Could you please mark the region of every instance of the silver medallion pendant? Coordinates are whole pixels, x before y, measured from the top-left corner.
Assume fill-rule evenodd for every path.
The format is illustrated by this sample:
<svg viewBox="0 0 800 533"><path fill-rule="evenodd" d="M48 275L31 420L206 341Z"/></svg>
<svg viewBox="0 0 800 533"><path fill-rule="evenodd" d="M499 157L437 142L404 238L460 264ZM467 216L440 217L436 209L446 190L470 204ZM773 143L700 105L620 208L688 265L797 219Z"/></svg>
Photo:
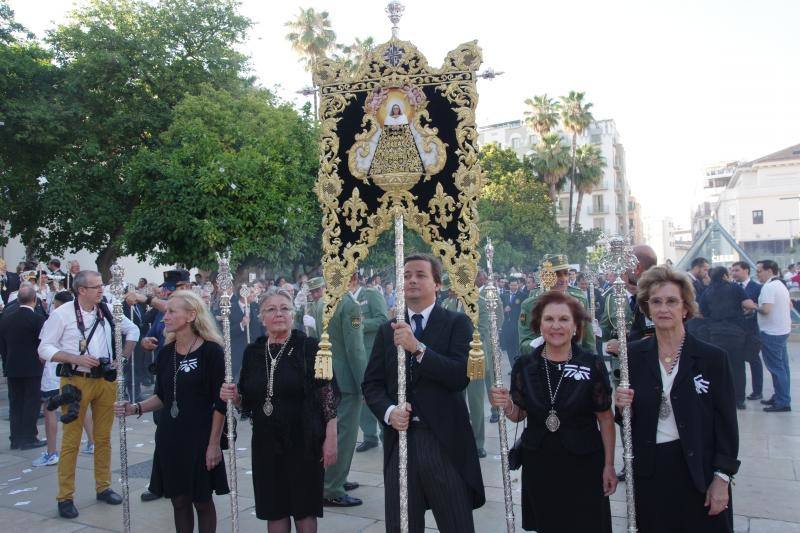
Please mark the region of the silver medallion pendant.
<svg viewBox="0 0 800 533"><path fill-rule="evenodd" d="M555 410L551 409L545 421L545 425L547 429L551 432L555 432L559 429L560 425L560 421Z"/></svg>
<svg viewBox="0 0 800 533"><path fill-rule="evenodd" d="M671 408L669 404L665 395L662 395L660 404L659 405L659 418L662 420L666 420L670 416L671 412Z"/></svg>
<svg viewBox="0 0 800 533"><path fill-rule="evenodd" d="M263 410L264 414L268 417L273 413L273 405L270 398L267 398L264 403L263 406Z"/></svg>
<svg viewBox="0 0 800 533"><path fill-rule="evenodd" d="M173 401L170 410L170 414L172 418L177 418L179 414L179 409L177 405L177 402Z"/></svg>

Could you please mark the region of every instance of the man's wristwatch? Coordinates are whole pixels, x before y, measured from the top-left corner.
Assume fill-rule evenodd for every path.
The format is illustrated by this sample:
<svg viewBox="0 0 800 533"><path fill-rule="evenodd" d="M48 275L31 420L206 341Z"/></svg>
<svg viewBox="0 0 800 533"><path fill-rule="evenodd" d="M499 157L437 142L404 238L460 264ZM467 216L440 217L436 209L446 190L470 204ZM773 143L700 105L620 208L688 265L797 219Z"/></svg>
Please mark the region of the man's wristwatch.
<svg viewBox="0 0 800 533"><path fill-rule="evenodd" d="M415 357L418 358L425 352L426 348L427 348L425 344L421 342L417 342L416 350L411 354Z"/></svg>

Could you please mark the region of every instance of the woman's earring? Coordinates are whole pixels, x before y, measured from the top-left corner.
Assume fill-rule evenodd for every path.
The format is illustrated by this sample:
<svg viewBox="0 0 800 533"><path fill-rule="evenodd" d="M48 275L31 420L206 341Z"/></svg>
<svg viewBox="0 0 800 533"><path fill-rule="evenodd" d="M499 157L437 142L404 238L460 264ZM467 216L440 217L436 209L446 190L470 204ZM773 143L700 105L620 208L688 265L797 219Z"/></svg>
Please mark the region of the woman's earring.
<svg viewBox="0 0 800 533"><path fill-rule="evenodd" d="M575 337L577 332L576 330L573 330L572 336Z"/></svg>

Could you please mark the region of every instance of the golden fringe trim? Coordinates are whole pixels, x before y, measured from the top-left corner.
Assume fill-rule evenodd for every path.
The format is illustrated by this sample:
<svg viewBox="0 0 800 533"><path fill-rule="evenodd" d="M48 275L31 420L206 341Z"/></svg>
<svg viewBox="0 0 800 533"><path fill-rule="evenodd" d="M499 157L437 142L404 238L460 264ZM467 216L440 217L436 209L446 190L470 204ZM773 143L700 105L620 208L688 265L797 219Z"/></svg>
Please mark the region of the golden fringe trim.
<svg viewBox="0 0 800 533"><path fill-rule="evenodd" d="M331 344L329 340L329 334L326 332L322 334L319 344L319 348L315 358L315 379L330 380L333 378L333 374Z"/></svg>
<svg viewBox="0 0 800 533"><path fill-rule="evenodd" d="M483 351L479 333L476 329L473 333L473 338L470 344L471 348L469 355L467 369L467 377L471 380L483 379L485 374L485 355Z"/></svg>

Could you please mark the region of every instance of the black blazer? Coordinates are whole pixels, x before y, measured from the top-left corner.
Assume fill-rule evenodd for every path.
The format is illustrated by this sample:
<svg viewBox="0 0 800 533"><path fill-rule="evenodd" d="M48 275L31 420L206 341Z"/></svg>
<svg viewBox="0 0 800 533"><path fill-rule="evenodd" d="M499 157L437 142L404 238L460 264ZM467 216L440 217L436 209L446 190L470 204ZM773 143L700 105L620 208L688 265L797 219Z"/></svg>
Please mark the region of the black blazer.
<svg viewBox="0 0 800 533"><path fill-rule="evenodd" d="M0 297L3 303L7 305L10 294L20 289L20 278L18 274L13 272L6 272L6 279L0 292Z"/></svg>
<svg viewBox="0 0 800 533"><path fill-rule="evenodd" d="M38 356L39 335L45 320L43 316L25 307L19 307L14 311L5 314L0 322L0 354L2 358L5 376L12 378L38 377L42 375L43 365Z"/></svg>
<svg viewBox="0 0 800 533"><path fill-rule="evenodd" d="M713 479L713 472L718 470L733 476L738 470L740 462L737 458L739 445L738 426L732 377L726 351L701 341L687 332L671 396L672 406L685 459L695 486L701 492L705 492ZM655 464L656 435L662 386L659 366L657 340L655 336L632 343L629 347L629 369L631 386L636 392L633 404L632 421L634 468L635 474L647 477L653 475Z"/></svg>
<svg viewBox="0 0 800 533"><path fill-rule="evenodd" d="M474 435L470 423L464 392L469 382L467 375L467 362L473 330L473 324L465 314L448 311L436 304L431 312L421 339L427 348L421 362L415 366L413 380L407 378L407 399L412 407L412 416L419 416L429 427L473 493L473 509L485 504L485 494ZM375 416L385 426L384 463L385 468L398 440L398 432L383 422L386 410L397 403L397 349L393 341L394 336L391 324L394 320L379 326L372 351L365 373L362 389L367 404Z"/></svg>

